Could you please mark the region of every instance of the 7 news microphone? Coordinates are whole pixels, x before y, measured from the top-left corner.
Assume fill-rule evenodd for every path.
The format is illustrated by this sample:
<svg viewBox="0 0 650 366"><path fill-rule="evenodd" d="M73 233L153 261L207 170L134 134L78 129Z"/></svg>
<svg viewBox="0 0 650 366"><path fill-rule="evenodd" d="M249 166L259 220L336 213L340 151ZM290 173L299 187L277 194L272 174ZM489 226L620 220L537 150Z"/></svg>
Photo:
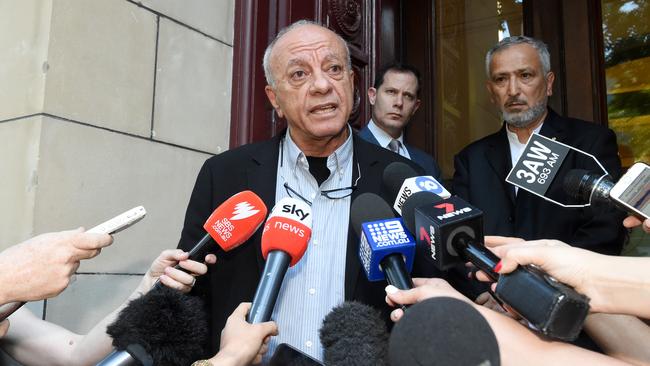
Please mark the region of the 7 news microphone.
<svg viewBox="0 0 650 366"><path fill-rule="evenodd" d="M363 193L352 202L350 212L350 222L360 240L358 253L365 273L369 281L380 281L386 279L388 283L400 289L409 289L414 287L410 274L413 264L416 246L415 241L407 232L401 218L396 218L387 203L378 195L371 193Z"/></svg>
<svg viewBox="0 0 650 366"><path fill-rule="evenodd" d="M202 261L212 242L214 242L225 252L229 251L241 245L253 235L263 222L267 213L267 209L264 203L258 195L251 191L242 191L230 197L215 209L205 222L203 226L206 233L194 246L189 252L189 260ZM162 288L163 284L157 281L152 290ZM180 265L176 265L174 268L186 271Z"/></svg>
<svg viewBox="0 0 650 366"><path fill-rule="evenodd" d="M270 320L283 280L289 266L295 265L305 253L311 234L312 215L310 206L302 200L288 197L281 200L276 204L264 226L261 241L262 253L266 261L247 319L252 324L265 322Z"/></svg>

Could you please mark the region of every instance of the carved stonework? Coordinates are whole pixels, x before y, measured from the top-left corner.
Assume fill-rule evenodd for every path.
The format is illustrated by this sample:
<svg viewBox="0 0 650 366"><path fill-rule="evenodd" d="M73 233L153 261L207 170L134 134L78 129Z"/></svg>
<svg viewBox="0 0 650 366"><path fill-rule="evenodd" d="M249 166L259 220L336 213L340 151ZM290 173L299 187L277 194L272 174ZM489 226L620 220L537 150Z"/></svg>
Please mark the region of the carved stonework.
<svg viewBox="0 0 650 366"><path fill-rule="evenodd" d="M362 6L361 1L349 0L329 0L330 17L332 18L331 24L335 26L336 30L347 40L360 45L360 40L362 13Z"/></svg>
<svg viewBox="0 0 650 366"><path fill-rule="evenodd" d="M361 97L361 87L362 89L361 80L362 71L357 65L353 65L354 77L354 86L353 103L353 107L350 116L348 120L354 127L358 128L360 127L359 123L361 122L359 119L360 115Z"/></svg>

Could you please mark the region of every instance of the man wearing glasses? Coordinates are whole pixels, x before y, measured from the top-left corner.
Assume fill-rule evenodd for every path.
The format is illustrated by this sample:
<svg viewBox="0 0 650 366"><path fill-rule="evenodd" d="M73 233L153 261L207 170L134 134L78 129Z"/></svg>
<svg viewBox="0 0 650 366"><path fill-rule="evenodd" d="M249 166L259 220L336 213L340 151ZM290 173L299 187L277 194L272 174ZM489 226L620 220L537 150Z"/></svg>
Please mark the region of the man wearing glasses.
<svg viewBox="0 0 650 366"><path fill-rule="evenodd" d="M322 349L317 333L325 316L332 308L346 300L357 300L389 311L384 302L384 282L369 283L363 274L357 253L358 241L349 225L350 202L358 195L365 192L381 193L381 179L384 168L393 161L402 161L421 171L410 161L357 137L347 123L353 106L353 76L349 51L344 40L327 28L302 20L282 30L266 49L263 62L267 84L265 91L277 114L288 121L288 131L270 140L237 148L208 159L200 171L188 207L179 247L187 250L204 235L202 224L216 206L235 193L248 188L258 194L270 209L280 199L289 196L303 200L312 206L313 220L312 236L303 259L287 271L272 317L279 326L279 335L270 341L267 356L271 356L279 343L287 343L322 361ZM228 316L240 302L252 301L264 263L260 248L261 229L245 244L233 251L219 257L218 264L197 281L194 292L205 296L212 315L210 353L214 353L219 343L219 334ZM418 275L438 277L432 265L424 266L416 260L415 269L424 268ZM384 197L390 202L395 197Z"/></svg>

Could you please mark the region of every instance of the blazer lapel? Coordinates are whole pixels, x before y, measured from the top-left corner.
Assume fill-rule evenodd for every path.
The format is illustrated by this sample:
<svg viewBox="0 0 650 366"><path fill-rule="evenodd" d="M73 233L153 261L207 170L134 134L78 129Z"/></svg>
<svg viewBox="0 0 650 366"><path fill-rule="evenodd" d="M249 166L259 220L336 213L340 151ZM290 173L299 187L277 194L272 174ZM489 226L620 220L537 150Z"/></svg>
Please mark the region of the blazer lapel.
<svg viewBox="0 0 650 366"><path fill-rule="evenodd" d="M565 126L559 115L549 108L548 113L541 128L540 133L542 135L558 141L564 141L566 137Z"/></svg>
<svg viewBox="0 0 650 366"><path fill-rule="evenodd" d="M505 129L505 122L498 134L494 135L489 143L489 147L487 150L487 156L486 156L488 163L497 176L503 187L503 188L511 202L514 206L515 200L515 196L514 187L505 181L512 164L508 140Z"/></svg>
<svg viewBox="0 0 650 366"><path fill-rule="evenodd" d="M279 147L280 140L283 134L279 134L270 140L260 143L260 146L251 153L251 160L246 172L248 185L250 189L258 195L264 202L267 207L269 214L275 203L275 192L276 188ZM256 248L257 254L257 261L259 272L261 273L265 264L260 245ZM253 243L261 243L261 236L262 230L258 230L253 237Z"/></svg>

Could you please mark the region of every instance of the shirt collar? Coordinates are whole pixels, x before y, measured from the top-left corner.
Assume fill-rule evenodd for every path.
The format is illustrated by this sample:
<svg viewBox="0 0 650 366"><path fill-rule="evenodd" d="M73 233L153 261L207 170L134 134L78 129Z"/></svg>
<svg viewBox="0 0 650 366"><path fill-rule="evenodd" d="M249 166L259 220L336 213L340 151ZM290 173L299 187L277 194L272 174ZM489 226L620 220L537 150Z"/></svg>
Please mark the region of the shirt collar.
<svg viewBox="0 0 650 366"><path fill-rule="evenodd" d="M382 147L387 148L390 142L393 138L378 126L374 122L371 118L368 124L369 129ZM404 145L403 137L403 133L396 139L403 145Z"/></svg>
<svg viewBox="0 0 650 366"><path fill-rule="evenodd" d="M327 159L327 166L331 173L336 173L340 180L344 177L344 168L348 167L352 161L353 148L352 137L353 133L351 128L348 123L348 137L345 142L334 151ZM284 155L282 164L287 164L287 166L293 173L298 168L308 170L309 166L306 156L295 143L292 139L290 133L289 127L281 143ZM335 174L330 174L328 180Z"/></svg>
<svg viewBox="0 0 650 366"><path fill-rule="evenodd" d="M507 135L510 145L516 145L514 146L524 145L528 142L521 144L516 133L511 131L510 130L506 124L505 128L507 133ZM533 133L539 133L544 123L542 123L531 132Z"/></svg>

